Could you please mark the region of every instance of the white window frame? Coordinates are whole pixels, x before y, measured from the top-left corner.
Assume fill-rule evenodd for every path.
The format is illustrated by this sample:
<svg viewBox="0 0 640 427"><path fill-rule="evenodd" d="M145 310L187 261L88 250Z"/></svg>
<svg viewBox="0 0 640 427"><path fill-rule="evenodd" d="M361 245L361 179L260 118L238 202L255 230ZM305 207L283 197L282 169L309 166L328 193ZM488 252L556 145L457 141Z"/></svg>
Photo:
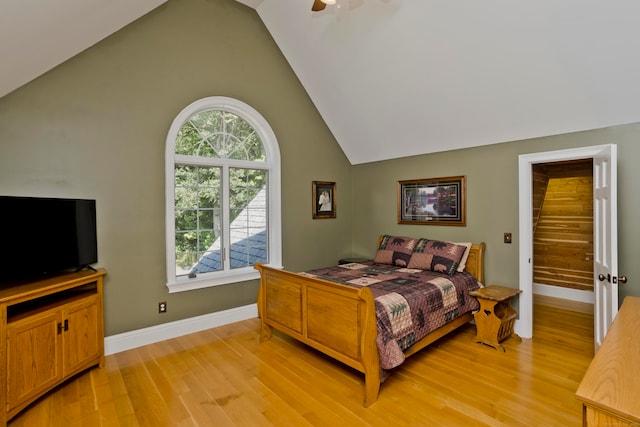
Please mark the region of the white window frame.
<svg viewBox="0 0 640 427"><path fill-rule="evenodd" d="M177 156L175 152L175 145L178 132L191 116L202 112L212 110L223 110L234 114L245 120L254 128L263 144L266 156L264 167L268 172L268 265L282 269L281 193L280 151L275 134L263 116L246 103L229 97L215 96L197 100L183 109L174 120L167 135L165 151L166 257L167 285L170 293L178 292L258 279L260 275L252 266L226 270L199 275L194 278L176 277L175 252L175 180L174 173ZM229 160L226 164L238 166L238 161ZM224 158L215 161L225 162ZM228 200L228 194L223 197ZM225 228L230 225L225 223Z"/></svg>

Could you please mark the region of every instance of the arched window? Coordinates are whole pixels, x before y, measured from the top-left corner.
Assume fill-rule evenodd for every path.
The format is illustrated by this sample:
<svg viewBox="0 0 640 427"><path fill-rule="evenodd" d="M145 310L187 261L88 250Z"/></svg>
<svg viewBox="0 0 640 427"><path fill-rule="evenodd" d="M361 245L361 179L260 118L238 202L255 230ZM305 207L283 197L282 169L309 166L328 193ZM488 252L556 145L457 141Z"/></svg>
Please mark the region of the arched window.
<svg viewBox="0 0 640 427"><path fill-rule="evenodd" d="M280 158L276 137L265 119L249 105L235 99L224 97L208 97L194 102L181 111L172 124L166 140L166 211L167 283L170 293L254 279L260 276L252 267L257 261L276 266L281 264Z"/></svg>

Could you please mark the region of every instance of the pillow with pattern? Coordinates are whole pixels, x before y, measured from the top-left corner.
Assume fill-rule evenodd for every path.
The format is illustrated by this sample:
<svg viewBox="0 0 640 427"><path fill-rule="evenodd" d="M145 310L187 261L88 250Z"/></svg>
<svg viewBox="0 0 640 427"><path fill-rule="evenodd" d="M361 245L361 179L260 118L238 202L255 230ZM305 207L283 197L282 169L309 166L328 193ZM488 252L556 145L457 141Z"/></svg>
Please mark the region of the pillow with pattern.
<svg viewBox="0 0 640 427"><path fill-rule="evenodd" d="M413 268L434 271L452 275L456 272L459 264L467 248L463 245L459 245L454 243L420 238L416 243L407 268Z"/></svg>
<svg viewBox="0 0 640 427"><path fill-rule="evenodd" d="M378 263L394 265L403 267L407 267L412 256L414 248L418 239L407 237L398 236L382 235L379 239L378 249L375 256L374 261Z"/></svg>

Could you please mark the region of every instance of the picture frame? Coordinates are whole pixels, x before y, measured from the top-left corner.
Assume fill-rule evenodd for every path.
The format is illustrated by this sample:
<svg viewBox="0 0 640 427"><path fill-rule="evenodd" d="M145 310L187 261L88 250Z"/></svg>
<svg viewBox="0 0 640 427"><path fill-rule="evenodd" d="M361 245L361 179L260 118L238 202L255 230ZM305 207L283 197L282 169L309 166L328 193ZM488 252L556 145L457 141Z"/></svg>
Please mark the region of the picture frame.
<svg viewBox="0 0 640 427"><path fill-rule="evenodd" d="M397 211L399 224L443 225L452 226L466 226L466 181L465 176L455 176L449 177L398 181Z"/></svg>
<svg viewBox="0 0 640 427"><path fill-rule="evenodd" d="M312 198L313 202L312 211L312 215L313 219L321 219L336 218L336 182L316 181L312 181Z"/></svg>

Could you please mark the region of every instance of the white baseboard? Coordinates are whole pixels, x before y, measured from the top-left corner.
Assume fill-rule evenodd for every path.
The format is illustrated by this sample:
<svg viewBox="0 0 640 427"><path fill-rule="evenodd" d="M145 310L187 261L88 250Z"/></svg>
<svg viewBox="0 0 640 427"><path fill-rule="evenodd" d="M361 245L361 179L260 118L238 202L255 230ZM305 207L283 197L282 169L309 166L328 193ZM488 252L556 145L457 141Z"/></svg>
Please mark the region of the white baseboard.
<svg viewBox="0 0 640 427"><path fill-rule="evenodd" d="M548 296L563 299L587 303L594 304L595 300L594 294L593 292L548 285L543 284L533 283L533 294Z"/></svg>
<svg viewBox="0 0 640 427"><path fill-rule="evenodd" d="M253 304L245 306L231 309L158 325L111 336L105 338L105 355L113 354L149 344L216 327L232 323L258 317L257 304Z"/></svg>

